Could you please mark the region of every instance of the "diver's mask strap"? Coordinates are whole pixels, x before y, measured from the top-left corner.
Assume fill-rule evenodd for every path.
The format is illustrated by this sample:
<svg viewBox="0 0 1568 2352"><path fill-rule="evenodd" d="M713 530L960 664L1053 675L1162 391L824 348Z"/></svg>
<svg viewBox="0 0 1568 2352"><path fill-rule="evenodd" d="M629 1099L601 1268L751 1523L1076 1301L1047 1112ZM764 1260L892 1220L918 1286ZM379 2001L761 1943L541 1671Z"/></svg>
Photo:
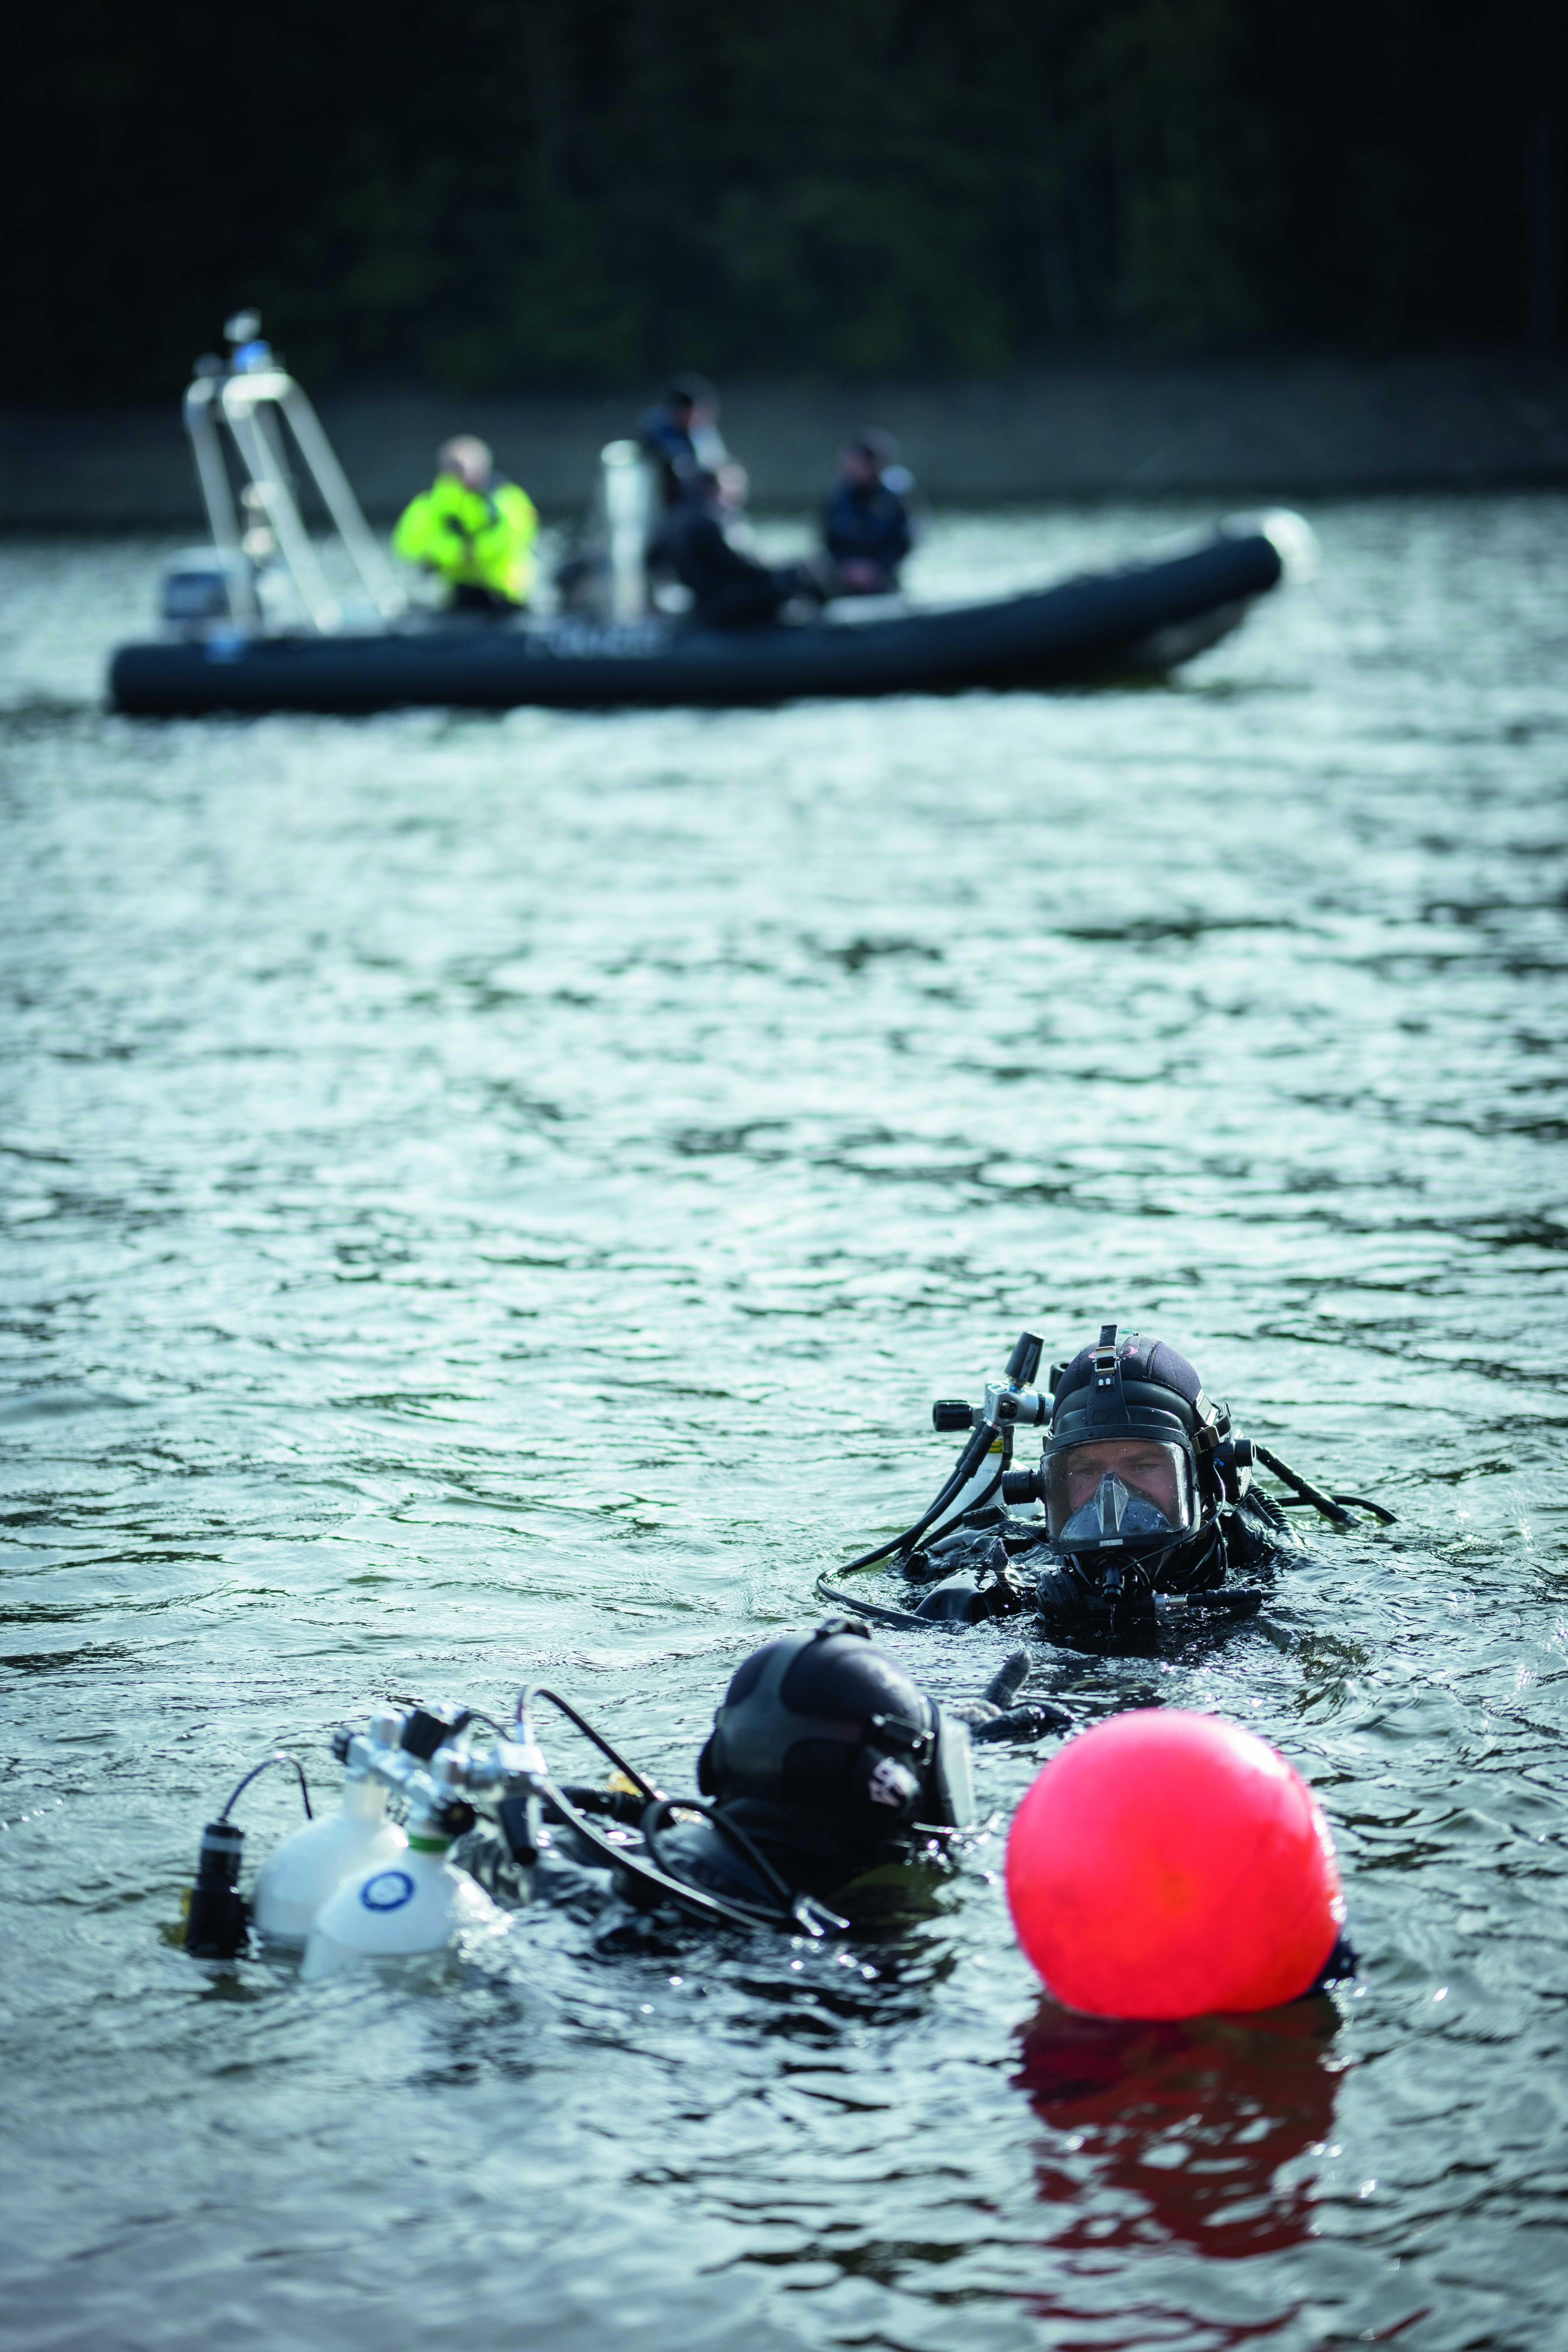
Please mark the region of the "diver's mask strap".
<svg viewBox="0 0 1568 2352"><path fill-rule="evenodd" d="M1087 1419L1091 1426L1102 1423L1127 1425L1131 1419L1123 1390L1121 1349L1118 1343L1118 1326L1112 1323L1102 1326L1099 1341L1091 1355L1091 1399ZM1132 1333L1128 1343L1135 1344L1139 1335Z"/></svg>

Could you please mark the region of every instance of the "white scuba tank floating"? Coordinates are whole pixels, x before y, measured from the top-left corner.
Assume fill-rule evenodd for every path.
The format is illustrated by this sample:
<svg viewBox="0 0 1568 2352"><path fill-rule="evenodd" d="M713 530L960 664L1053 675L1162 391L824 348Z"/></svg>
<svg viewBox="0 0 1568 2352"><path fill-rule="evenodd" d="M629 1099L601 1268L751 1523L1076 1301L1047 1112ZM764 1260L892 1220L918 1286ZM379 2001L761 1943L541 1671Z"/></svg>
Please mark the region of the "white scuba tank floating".
<svg viewBox="0 0 1568 2352"><path fill-rule="evenodd" d="M266 1943L296 1948L305 1946L319 1910L345 1878L395 1864L408 1843L405 1831L387 1818L389 1789L366 1776L355 1773L345 1783L342 1805L335 1813L313 1821L284 1840L267 1858L258 1874L252 1900L252 1922Z"/></svg>
<svg viewBox="0 0 1568 2352"><path fill-rule="evenodd" d="M468 1876L447 1863L448 1849L475 1815L464 1794L471 1780L493 1781L497 1768L452 1744L471 1717L447 1709L379 1707L363 1734L342 1729L333 1737L333 1752L348 1769L341 1807L286 1838L262 1865L249 1906L237 1895L243 1833L225 1814L205 1832L196 1885L192 1893L185 1948L200 1958L232 1958L244 1953L252 1925L265 1943L306 1949L305 1975L319 1978L356 1958L437 1951L468 1927L504 1923L505 1916ZM235 1797L270 1763L288 1763L304 1779L297 1759L279 1752L247 1776ZM533 1753L507 1748L506 1754L521 1769L532 1770ZM387 1817L391 1801L405 1808L406 1830Z"/></svg>
<svg viewBox="0 0 1568 2352"><path fill-rule="evenodd" d="M301 1969L302 1979L317 1980L366 1959L409 1957L444 1949L466 1930L502 1927L507 1916L472 1878L447 1860L449 1843L414 1836L404 1850L390 1860L378 1860L341 1883L322 1906L310 1932Z"/></svg>

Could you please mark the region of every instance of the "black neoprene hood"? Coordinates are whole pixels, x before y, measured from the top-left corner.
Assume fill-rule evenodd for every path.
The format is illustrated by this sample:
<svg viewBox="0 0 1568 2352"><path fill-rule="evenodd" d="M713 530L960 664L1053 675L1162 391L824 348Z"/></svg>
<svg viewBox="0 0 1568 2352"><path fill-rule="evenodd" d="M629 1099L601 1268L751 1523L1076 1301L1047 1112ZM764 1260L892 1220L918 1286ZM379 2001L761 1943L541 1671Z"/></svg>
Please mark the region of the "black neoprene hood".
<svg viewBox="0 0 1568 2352"><path fill-rule="evenodd" d="M783 1638L763 1646L739 1667L716 1714L715 1730L700 1761L700 1784L723 1799L742 1794L785 1806L804 1801L831 1802L847 1790L855 1751L877 1737L877 1724L898 1727L895 1736L918 1766L925 1761L937 1727L934 1708L906 1675L873 1645L862 1628Z"/></svg>
<svg viewBox="0 0 1568 2352"><path fill-rule="evenodd" d="M875 1826L880 1833L918 1819L966 1824L973 1813L959 1784L967 1782L967 1738L892 1660L873 1646L863 1622L830 1618L814 1634L784 1637L765 1645L740 1666L716 1714L714 1729L699 1760L699 1788L721 1802L749 1800L842 1833Z"/></svg>
<svg viewBox="0 0 1568 2352"><path fill-rule="evenodd" d="M1110 1336L1098 1347L1086 1347L1061 1370L1055 1385L1047 1447L1054 1452L1066 1445L1124 1431L1152 1435L1184 1435L1204 1452L1209 1449L1228 1424L1228 1412L1207 1398L1195 1368L1167 1343L1133 1333L1118 1342L1113 1327L1108 1327Z"/></svg>

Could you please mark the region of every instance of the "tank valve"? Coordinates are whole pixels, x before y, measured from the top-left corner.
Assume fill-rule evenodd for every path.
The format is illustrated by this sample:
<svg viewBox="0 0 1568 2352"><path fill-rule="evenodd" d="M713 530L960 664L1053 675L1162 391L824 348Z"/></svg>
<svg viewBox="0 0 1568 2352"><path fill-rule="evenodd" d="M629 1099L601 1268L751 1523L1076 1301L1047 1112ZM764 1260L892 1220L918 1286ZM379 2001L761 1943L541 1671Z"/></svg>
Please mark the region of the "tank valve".
<svg viewBox="0 0 1568 2352"><path fill-rule="evenodd" d="M472 1719L470 1711L442 1706L430 1708L416 1706L409 1710L402 1724L400 1745L403 1751L426 1762L435 1756L437 1750L468 1726Z"/></svg>
<svg viewBox="0 0 1568 2352"><path fill-rule="evenodd" d="M190 1893L184 1948L193 1956L205 1958L232 1958L245 1949L248 1932L247 1906L237 1891L245 1833L235 1822L219 1819L204 1829L195 1885Z"/></svg>
<svg viewBox="0 0 1568 2352"><path fill-rule="evenodd" d="M973 1422L973 1408L967 1401L943 1400L933 1403L931 1411L933 1427L939 1433L970 1429Z"/></svg>

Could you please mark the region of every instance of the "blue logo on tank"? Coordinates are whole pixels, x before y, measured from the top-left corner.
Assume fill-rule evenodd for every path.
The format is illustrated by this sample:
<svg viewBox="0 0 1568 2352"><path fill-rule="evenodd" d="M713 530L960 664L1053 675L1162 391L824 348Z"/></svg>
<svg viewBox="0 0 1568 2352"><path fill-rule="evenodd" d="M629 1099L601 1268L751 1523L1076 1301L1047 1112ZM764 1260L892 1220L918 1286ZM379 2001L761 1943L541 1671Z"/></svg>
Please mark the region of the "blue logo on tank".
<svg viewBox="0 0 1568 2352"><path fill-rule="evenodd" d="M410 1874L403 1870L389 1870L378 1874L364 1883L360 1893L362 1905L374 1912L384 1913L394 1911L411 1900L415 1893L415 1883Z"/></svg>

